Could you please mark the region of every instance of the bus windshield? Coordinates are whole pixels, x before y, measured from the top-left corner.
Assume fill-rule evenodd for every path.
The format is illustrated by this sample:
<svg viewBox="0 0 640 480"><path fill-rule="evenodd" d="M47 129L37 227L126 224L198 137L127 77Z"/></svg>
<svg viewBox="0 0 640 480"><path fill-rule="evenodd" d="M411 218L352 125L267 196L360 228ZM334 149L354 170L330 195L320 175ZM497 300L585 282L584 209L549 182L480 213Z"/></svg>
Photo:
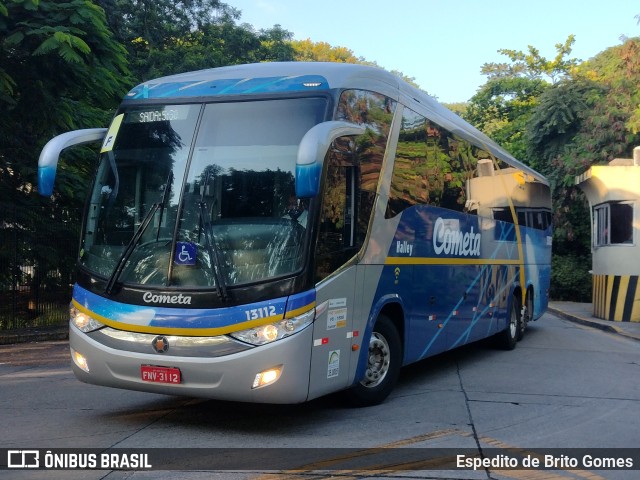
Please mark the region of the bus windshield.
<svg viewBox="0 0 640 480"><path fill-rule="evenodd" d="M216 288L262 281L295 273L305 264L307 200L295 198L295 168L298 146L304 134L312 127L325 119L327 104L326 98L305 98L199 104L132 106L123 108L115 118L102 150L97 175L90 198L80 252L80 264L89 270L114 282L148 286L180 286L198 288Z"/></svg>

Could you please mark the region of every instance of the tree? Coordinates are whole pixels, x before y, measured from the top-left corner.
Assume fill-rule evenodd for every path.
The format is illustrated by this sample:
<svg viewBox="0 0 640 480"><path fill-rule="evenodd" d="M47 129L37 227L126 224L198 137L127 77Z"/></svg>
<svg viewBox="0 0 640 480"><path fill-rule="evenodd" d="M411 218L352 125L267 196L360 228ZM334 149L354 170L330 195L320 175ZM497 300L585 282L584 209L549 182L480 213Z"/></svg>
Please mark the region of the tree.
<svg viewBox="0 0 640 480"><path fill-rule="evenodd" d="M128 50L133 77L137 83L161 76L187 71L244 63L293 60L293 49L290 43L292 35L277 24L270 29L256 31L249 23L238 24L240 17L239 11L218 0L185 0L177 2L166 0L99 0L107 12L109 23L117 38Z"/></svg>
<svg viewBox="0 0 640 480"><path fill-rule="evenodd" d="M300 61L333 62L344 63L367 63L363 59L354 55L353 51L345 47L339 46L335 47L325 42L314 42L308 38L305 40L295 40L291 42L295 52L295 60Z"/></svg>
<svg viewBox="0 0 640 480"><path fill-rule="evenodd" d="M31 191L38 152L47 140L58 133L77 128L105 124L107 111L112 109L128 87L125 50L111 38L102 10L89 1L73 0L64 3L33 0L16 1L6 4L6 15L0 18L0 57L2 61L2 103L5 114L0 117L0 187L3 198L13 198L21 192L24 196Z"/></svg>
<svg viewBox="0 0 640 480"><path fill-rule="evenodd" d="M501 49L497 51L510 58L511 63L485 63L480 72L487 75L489 79L502 78L524 77L534 79L549 79L554 85L558 80L570 76L572 70L579 64L579 60L572 58L566 58L572 53L572 47L575 42L575 35L569 35L566 41L555 45L556 55L552 61L541 56L538 49L530 45L528 47L528 53L509 49Z"/></svg>
<svg viewBox="0 0 640 480"><path fill-rule="evenodd" d="M528 53L514 50L502 49L498 51L509 58L510 63L485 63L480 71L489 78L486 83L470 101L463 117L494 139L518 158L527 161L527 142L525 136L526 125L542 94L554 82L561 78L569 77L578 63L577 59L569 58L575 38L571 34L564 43L555 45L557 55L552 61L541 56L539 50L531 46L528 47Z"/></svg>
<svg viewBox="0 0 640 480"><path fill-rule="evenodd" d="M567 173L564 169L560 173L553 162L565 151L567 145L571 143L589 117L595 105L605 92L604 88L598 83L584 79L578 79L569 81L563 81L544 91L526 126L527 155L530 165L545 175L553 176L556 183L568 186L573 185L573 173Z"/></svg>
<svg viewBox="0 0 640 480"><path fill-rule="evenodd" d="M524 134L527 122L538 102L540 97L548 86L543 80L520 77L500 77L489 80L470 101L464 113L464 118L492 138L510 152L517 158L525 159L527 148Z"/></svg>
<svg viewBox="0 0 640 480"><path fill-rule="evenodd" d="M564 43L555 44L557 55L551 60L542 57L538 49L529 46L527 52L505 49L498 51L509 58L510 63L488 63L483 65L482 70L489 80L470 101L464 117L486 133L525 163L549 177L551 185L554 214L554 261L552 267L552 294L556 299L568 295L576 299L589 298L588 278L590 221L589 213L584 211L584 200L579 190L573 185L576 168L570 167L560 158L587 120L589 110L598 95L599 87L588 81L573 81L580 61L569 57L575 38L571 34ZM567 277L581 280L568 285ZM582 266L580 270L573 270L577 264Z"/></svg>
<svg viewBox="0 0 640 480"><path fill-rule="evenodd" d="M376 67L380 66L375 62L369 61L362 57L356 57L352 50L345 47L337 46L332 46L325 42L314 42L310 39L293 41L291 43L295 53L295 61L302 61L328 62L343 63L348 63L366 65ZM401 78L415 87L421 88L416 82L414 77L409 77L397 70L392 70L389 72Z"/></svg>
<svg viewBox="0 0 640 480"><path fill-rule="evenodd" d="M606 163L616 157L630 157L634 146L639 143L638 126L640 93L640 39L630 39L620 46L609 48L592 59L573 68L571 77L558 82L543 93L527 127L528 154L530 163L550 179L553 189L554 221L554 251L555 257L552 275L552 284L555 295L564 295L568 298L589 298L588 282L573 282L568 289L567 279L587 278L590 261L590 213L582 192L575 185L575 177L594 165Z"/></svg>
<svg viewBox="0 0 640 480"><path fill-rule="evenodd" d="M63 224L71 209L80 207L84 199L90 162L80 156L75 163L60 163L59 168L59 188L52 201L42 201L35 193L35 176L37 159L44 144L54 135L73 129L106 124L108 116L128 87L128 73L125 50L113 38L107 26L104 11L89 1L69 0L65 2L30 0L10 0L0 6L0 104L4 113L0 118L0 197L12 206L25 207L16 209L17 215L9 220L7 208L0 208L4 234L22 235L38 224L49 229L49 233L41 244L25 241L21 243L21 262L59 264L62 268L73 265L73 258L59 261L59 245L77 245L75 235ZM49 212L44 216L38 208L46 206ZM3 249L1 255L9 253Z"/></svg>

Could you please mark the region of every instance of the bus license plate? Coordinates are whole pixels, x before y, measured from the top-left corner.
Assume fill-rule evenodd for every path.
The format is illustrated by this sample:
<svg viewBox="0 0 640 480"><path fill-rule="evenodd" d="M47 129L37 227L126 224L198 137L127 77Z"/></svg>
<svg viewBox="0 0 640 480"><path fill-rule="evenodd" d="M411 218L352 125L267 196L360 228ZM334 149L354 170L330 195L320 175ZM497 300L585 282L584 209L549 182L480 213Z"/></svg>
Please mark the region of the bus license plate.
<svg viewBox="0 0 640 480"><path fill-rule="evenodd" d="M141 379L147 382L160 383L177 384L181 383L181 373L179 369L174 367L166 367L146 365L141 365Z"/></svg>

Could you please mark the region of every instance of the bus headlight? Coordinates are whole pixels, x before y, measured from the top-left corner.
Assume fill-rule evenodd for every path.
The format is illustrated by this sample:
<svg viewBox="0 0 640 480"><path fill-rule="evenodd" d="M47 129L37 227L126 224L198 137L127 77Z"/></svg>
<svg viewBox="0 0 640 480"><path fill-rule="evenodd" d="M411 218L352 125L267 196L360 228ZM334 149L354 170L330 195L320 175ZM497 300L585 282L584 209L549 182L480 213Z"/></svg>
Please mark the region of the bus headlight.
<svg viewBox="0 0 640 480"><path fill-rule="evenodd" d="M99 322L89 315L79 310L72 305L70 307L70 323L83 332L87 333L104 327L105 325Z"/></svg>
<svg viewBox="0 0 640 480"><path fill-rule="evenodd" d="M315 308L308 312L296 317L286 319L273 323L245 330L229 333L230 336L238 340L254 345L263 345L292 335L300 331L310 324L311 324L315 316Z"/></svg>

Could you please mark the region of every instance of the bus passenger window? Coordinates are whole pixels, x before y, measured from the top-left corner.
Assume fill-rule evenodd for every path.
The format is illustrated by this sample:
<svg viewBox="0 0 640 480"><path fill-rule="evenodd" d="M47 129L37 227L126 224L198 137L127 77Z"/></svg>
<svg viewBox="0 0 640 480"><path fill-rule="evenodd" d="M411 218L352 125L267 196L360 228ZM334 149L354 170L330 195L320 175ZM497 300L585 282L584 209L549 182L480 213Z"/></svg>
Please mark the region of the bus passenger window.
<svg viewBox="0 0 640 480"><path fill-rule="evenodd" d="M426 118L417 114L408 108L404 108L402 125L399 135L386 213L385 218L391 218L399 214L404 210L415 205L429 203L429 193L427 183L426 150Z"/></svg>
<svg viewBox="0 0 640 480"><path fill-rule="evenodd" d="M347 90L342 93L335 115L335 120L344 120L366 126L366 133L355 138L340 138L335 141L328 154L326 175L322 200L318 238L316 252L316 281L321 280L331 274L356 254L364 244L376 196L378 184L391 123L396 105L394 101L382 95L366 91L356 90Z"/></svg>

